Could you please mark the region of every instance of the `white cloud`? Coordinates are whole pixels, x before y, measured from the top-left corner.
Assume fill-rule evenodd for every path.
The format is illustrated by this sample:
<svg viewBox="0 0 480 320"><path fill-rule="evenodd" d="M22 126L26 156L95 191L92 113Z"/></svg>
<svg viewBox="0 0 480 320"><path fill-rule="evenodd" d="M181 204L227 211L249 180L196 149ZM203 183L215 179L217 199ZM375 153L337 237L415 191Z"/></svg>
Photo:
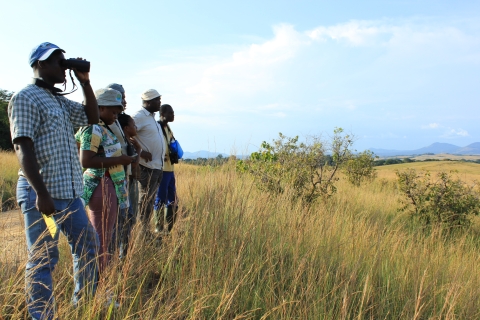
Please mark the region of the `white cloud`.
<svg viewBox="0 0 480 320"><path fill-rule="evenodd" d="M469 137L469 133L465 130L460 128L459 129L455 129L450 127L443 126L437 123L429 123L431 124L421 126L422 129L428 129L426 130L433 129L441 129L445 130L443 134L439 137L444 138L465 137Z"/></svg>
<svg viewBox="0 0 480 320"><path fill-rule="evenodd" d="M260 91L268 91L275 87L278 79L274 78L275 69L280 68L282 64L295 56L300 47L308 44L307 37L297 31L290 25L282 25L274 27L274 38L265 42L260 44L253 44L242 50L235 52L228 58L204 69L201 77L195 85L187 87L184 91L188 94L200 97L202 103L212 103L221 101L225 98L232 99L232 95L251 95Z"/></svg>
<svg viewBox="0 0 480 320"><path fill-rule="evenodd" d="M431 123L427 125L422 125L421 128L424 129L435 129L440 127L441 126L437 123Z"/></svg>
<svg viewBox="0 0 480 320"><path fill-rule="evenodd" d="M466 130L462 129L450 129L446 131L441 137L448 138L459 137L465 137L469 136L469 134Z"/></svg>
<svg viewBox="0 0 480 320"><path fill-rule="evenodd" d="M349 110L352 111L356 109L357 109L357 107L354 103L350 103L345 107Z"/></svg>
<svg viewBox="0 0 480 320"><path fill-rule="evenodd" d="M458 60L474 59L480 50L480 37L468 35L457 28L433 24L429 21L387 20L375 21L351 21L331 26L320 26L310 31L297 31L292 25L284 24L273 27L273 38L261 41L242 47L232 44L228 53L228 46L224 45L216 57L211 50L199 50L199 55L195 56L191 50L183 51L175 50L174 54L162 53L173 61L140 73L138 77L142 79L152 79L162 87L161 92L180 100L185 108L200 111L214 111L218 113L224 113L246 108L244 101L259 94L271 97L264 105L274 105L279 103L282 88L290 88L301 83L293 83L283 75L295 73L299 75L306 72L311 68L319 68L317 76L311 79L296 78L304 81L306 87L316 85L321 89L327 88L332 79L349 79L352 74L341 74L345 72L380 73L377 77L377 86L382 84L382 78L387 77L388 81L395 81L397 72L406 72L415 65L430 62L441 55L445 61L451 61L452 55ZM356 50L354 49L342 49L335 45L326 47L324 42L329 39L353 46L381 46L381 56L370 58L372 66L353 65L348 61L333 60L315 55L308 56L308 52L326 52L333 50ZM346 110L354 110L359 106L355 101L364 100L371 100L373 96L367 98L338 96L332 99L347 101ZM356 52L347 52L354 56ZM309 60L303 59L306 54ZM419 60L412 63L411 59ZM332 69L320 68L326 66ZM407 86L413 83L403 83Z"/></svg>
<svg viewBox="0 0 480 320"><path fill-rule="evenodd" d="M209 128L216 127L214 128L220 127L224 127L228 126L228 122L224 119L220 117L216 116L211 116L206 117L198 115L195 115L183 114L175 120L175 123L181 124L185 124L190 125L194 124L197 126L205 127Z"/></svg>
<svg viewBox="0 0 480 320"><path fill-rule="evenodd" d="M272 104L263 105L257 108L260 110L269 110L278 109L280 108L280 104L278 103L270 103Z"/></svg>
<svg viewBox="0 0 480 320"><path fill-rule="evenodd" d="M305 33L312 39L319 41L325 41L326 39L330 39L339 41L343 41L352 45L357 46L371 44L381 35L391 33L391 27L379 25L379 23L375 21L350 21L350 22L339 24L332 26L321 26Z"/></svg>
<svg viewBox="0 0 480 320"><path fill-rule="evenodd" d="M200 128L204 134L226 128L222 136L242 137L242 132L235 132L236 128L244 128L241 124L263 120L261 126L250 128L254 137L268 137L271 130L277 130L282 124L281 118L289 117L300 126L291 128L292 133L313 130L323 131L335 126L362 128L358 134L388 140L398 140L404 137L407 129L410 133L412 120L424 123L408 136L425 135L420 129L445 131L444 137L465 137L477 134L457 128L468 124L451 122L448 127L436 122L429 123L432 114L448 118L450 112L465 112L466 101L454 101L459 107L453 110L445 99L462 91L454 86L463 87L475 82L458 71L458 65L475 75L475 66L480 50L480 29L470 28L448 21L416 20L351 21L330 26L319 26L311 30L299 30L288 24L275 26L270 40L256 37L244 38L248 43L243 45L236 43L222 45L221 50L193 48L169 54L167 49L162 55L168 57L163 63L138 74L131 82L133 87L140 83L150 82L164 94L162 101L175 106L179 125L182 121L194 130ZM470 95L469 105L475 102L476 96ZM378 121L366 125L364 121Z"/></svg>
<svg viewBox="0 0 480 320"><path fill-rule="evenodd" d="M331 40L354 47L363 46L377 46L385 48L397 59L399 55L405 57L409 56L415 59L426 59L429 63L439 59L444 61L453 59L457 61L480 63L480 56L478 52L480 48L480 38L475 30L470 34L464 30L456 26L454 21L451 26L445 21L430 19L417 19L391 20L377 20L363 21L355 20L331 26L320 26L304 33L314 41L323 42ZM477 29L478 25L472 28Z"/></svg>
<svg viewBox="0 0 480 320"><path fill-rule="evenodd" d="M278 113L273 113L272 116L280 118L284 118L288 115L286 113L282 112L276 112Z"/></svg>

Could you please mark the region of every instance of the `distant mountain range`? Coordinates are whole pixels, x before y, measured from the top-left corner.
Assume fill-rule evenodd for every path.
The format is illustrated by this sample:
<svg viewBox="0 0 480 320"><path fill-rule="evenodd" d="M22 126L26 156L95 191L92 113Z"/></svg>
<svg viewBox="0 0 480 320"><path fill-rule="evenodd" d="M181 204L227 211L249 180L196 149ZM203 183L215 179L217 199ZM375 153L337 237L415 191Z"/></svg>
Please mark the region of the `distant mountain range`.
<svg viewBox="0 0 480 320"><path fill-rule="evenodd" d="M426 154L426 153L439 154L444 153L462 155L480 155L480 142L476 142L471 144L464 147L460 147L452 144L444 143L437 143L432 144L429 146L414 150L394 150L382 149L370 148L369 150L376 154L376 155L385 157L392 156L408 156Z"/></svg>
<svg viewBox="0 0 480 320"><path fill-rule="evenodd" d="M183 159L188 159L207 158L215 158L220 154L224 157L229 157L229 155L224 153L211 152L209 151L203 150L199 150L201 151L191 152L184 151Z"/></svg>
<svg viewBox="0 0 480 320"><path fill-rule="evenodd" d="M437 143L432 144L429 146L414 150L393 150L372 148L368 149L381 157L406 156L420 155L429 153L434 154L441 154L443 153L461 155L480 155L480 142L473 143L464 147L460 147L452 144L444 143ZM212 158L216 158L220 154L224 157L229 157L229 154L200 150L200 151L192 152L184 151L183 159ZM241 155L237 155L237 158L244 158L247 156Z"/></svg>

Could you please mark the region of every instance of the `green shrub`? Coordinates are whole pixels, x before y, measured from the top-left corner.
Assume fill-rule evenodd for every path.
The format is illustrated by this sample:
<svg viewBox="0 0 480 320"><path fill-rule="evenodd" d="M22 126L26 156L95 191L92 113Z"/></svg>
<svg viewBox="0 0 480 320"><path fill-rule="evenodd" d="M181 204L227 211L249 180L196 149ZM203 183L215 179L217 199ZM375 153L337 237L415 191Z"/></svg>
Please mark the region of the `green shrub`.
<svg viewBox="0 0 480 320"><path fill-rule="evenodd" d="M287 189L292 191L292 199L300 199L309 203L320 197L327 198L336 193L335 183L338 179L336 174L342 165L351 158L351 148L353 141L351 136L343 133L342 128L336 128L330 142L323 140L319 137L311 137L305 142L299 142L298 136L291 138L280 133L278 139L271 144L263 142L259 151L251 154L250 159L239 161L236 168L242 172L247 172L255 178L256 186L262 190L275 194L284 193Z"/></svg>
<svg viewBox="0 0 480 320"><path fill-rule="evenodd" d="M459 179L445 172L438 173L437 179L433 179L429 172L422 174L418 174L413 168L403 172L396 171L399 187L404 196L402 203L401 211L409 212L415 218L424 226L438 225L447 229L466 227L470 225L472 216L479 214L480 206L480 199L478 191L474 186L470 186Z"/></svg>
<svg viewBox="0 0 480 320"><path fill-rule="evenodd" d="M356 186L360 186L362 182L367 181L372 181L376 176L376 170L374 169L376 157L373 152L368 150L352 156L345 163L343 167L343 171L346 177L349 182Z"/></svg>
<svg viewBox="0 0 480 320"><path fill-rule="evenodd" d="M13 94L13 93L6 90L0 89L0 150L12 150L13 146L11 141L11 137L10 133L8 116L7 113L8 103Z"/></svg>

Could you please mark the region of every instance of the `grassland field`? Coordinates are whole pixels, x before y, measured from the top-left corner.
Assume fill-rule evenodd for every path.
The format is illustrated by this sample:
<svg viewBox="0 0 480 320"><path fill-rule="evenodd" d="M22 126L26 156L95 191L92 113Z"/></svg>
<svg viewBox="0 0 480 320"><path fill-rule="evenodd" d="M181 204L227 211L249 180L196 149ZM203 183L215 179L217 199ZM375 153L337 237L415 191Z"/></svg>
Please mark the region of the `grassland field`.
<svg viewBox="0 0 480 320"><path fill-rule="evenodd" d="M375 167L378 177L390 180L396 180L396 171L403 171L407 169L414 169L420 172L424 172L428 171L433 175L442 171L452 173L463 181L467 182L480 181L480 164L457 161L420 161L416 162L381 166Z"/></svg>
<svg viewBox="0 0 480 320"><path fill-rule="evenodd" d="M18 178L18 170L19 166L17 158L13 152L4 151L0 150L0 211L5 210L11 209L15 207L15 192L16 182Z"/></svg>
<svg viewBox="0 0 480 320"><path fill-rule="evenodd" d="M172 233L165 238L161 246L143 236L144 232L137 226L132 233L133 240L127 257L122 260L114 259L110 269L102 276L96 296L75 309L68 303L72 292L71 265L68 245L64 238L60 238L61 259L54 273L57 310L60 318L69 319L480 319L480 274L477 270L480 260L479 224L453 238L445 236L440 229L426 233L412 224L409 216L398 211L400 195L395 180L395 171L410 168L435 172L456 170L460 179L471 182L480 179L480 164L451 161L440 162L419 162L377 167L378 179L356 188L342 179L338 183L338 193L328 201L315 203L309 207L290 202L288 194L275 197L258 191L249 176L237 173L231 164L213 168L181 164L176 167L177 188L180 199L180 218ZM23 282L25 262L25 241L20 231L12 232L12 221L22 218L18 210L0 214L0 301L0 319L22 319L26 317ZM10 179L15 179L18 166L14 155L2 152L0 156L0 188L8 188ZM120 308L105 307L105 291L114 291Z"/></svg>
<svg viewBox="0 0 480 320"><path fill-rule="evenodd" d="M400 159L409 158L416 161L424 161L428 159L443 160L451 160L455 161L470 160L480 160L480 155L465 155L443 154L437 154L431 155L425 154L423 155L418 155L414 156L408 155L401 156L397 156L379 157L382 159Z"/></svg>

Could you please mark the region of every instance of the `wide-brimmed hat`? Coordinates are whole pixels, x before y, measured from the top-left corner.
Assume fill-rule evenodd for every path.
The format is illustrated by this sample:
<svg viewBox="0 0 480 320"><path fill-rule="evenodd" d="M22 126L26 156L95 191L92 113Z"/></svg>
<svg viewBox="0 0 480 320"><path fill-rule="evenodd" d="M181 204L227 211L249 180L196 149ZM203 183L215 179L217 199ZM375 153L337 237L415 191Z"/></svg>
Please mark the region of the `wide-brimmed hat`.
<svg viewBox="0 0 480 320"><path fill-rule="evenodd" d="M162 97L161 96L155 89L149 89L144 92L143 92L141 96L142 100L147 101L149 101L158 97Z"/></svg>
<svg viewBox="0 0 480 320"><path fill-rule="evenodd" d="M122 85L120 84L114 83L112 83L108 85L107 84L106 88L110 88L118 91L123 94L124 92L125 94L125 91Z"/></svg>
<svg viewBox="0 0 480 320"><path fill-rule="evenodd" d="M122 99L122 95L119 91L109 88L102 88L95 91L95 95L97 102L98 106L118 106L122 108L123 110Z"/></svg>

